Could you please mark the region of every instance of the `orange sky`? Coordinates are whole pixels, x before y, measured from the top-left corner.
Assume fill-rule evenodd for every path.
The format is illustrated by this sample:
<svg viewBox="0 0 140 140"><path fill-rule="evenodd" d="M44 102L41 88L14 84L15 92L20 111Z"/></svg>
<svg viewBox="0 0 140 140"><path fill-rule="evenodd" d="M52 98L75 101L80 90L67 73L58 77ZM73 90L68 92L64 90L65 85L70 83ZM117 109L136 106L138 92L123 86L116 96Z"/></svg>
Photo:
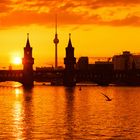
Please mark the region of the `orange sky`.
<svg viewBox="0 0 140 140"><path fill-rule="evenodd" d="M62 59L65 55L65 48L68 42L68 36L69 32L72 33L72 42L75 49L75 57L84 56L88 56L92 57L97 56L112 56L115 54L122 53L125 49L134 53L140 53L140 41L139 37L140 33L140 0L74 0L0 0L0 47L0 69L4 66L8 67L12 60L12 57L18 56L23 57L23 48L26 43L26 35L29 31L30 35L30 42L33 49L33 55L35 59L35 66L51 66L54 62L54 46L53 42L54 36L54 27L55 15L57 12L58 18L58 35L60 42L58 47L59 63L63 63L63 59Z"/></svg>

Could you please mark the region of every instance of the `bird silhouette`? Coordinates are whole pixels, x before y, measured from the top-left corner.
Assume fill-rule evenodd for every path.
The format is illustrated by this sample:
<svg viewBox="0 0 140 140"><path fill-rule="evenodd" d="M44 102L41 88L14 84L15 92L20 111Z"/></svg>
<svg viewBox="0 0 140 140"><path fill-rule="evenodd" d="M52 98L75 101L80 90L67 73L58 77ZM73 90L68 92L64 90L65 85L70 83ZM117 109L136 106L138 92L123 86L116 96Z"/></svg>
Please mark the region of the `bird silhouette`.
<svg viewBox="0 0 140 140"><path fill-rule="evenodd" d="M108 97L108 96L103 93L101 93L106 99L106 101L111 101L112 99Z"/></svg>

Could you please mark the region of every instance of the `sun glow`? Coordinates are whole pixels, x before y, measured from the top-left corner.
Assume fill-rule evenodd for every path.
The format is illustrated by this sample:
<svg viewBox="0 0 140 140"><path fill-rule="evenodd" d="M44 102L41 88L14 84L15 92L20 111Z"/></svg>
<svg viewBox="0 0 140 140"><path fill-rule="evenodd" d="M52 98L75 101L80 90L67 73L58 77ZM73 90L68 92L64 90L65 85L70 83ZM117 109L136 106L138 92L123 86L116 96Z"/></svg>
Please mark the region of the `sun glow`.
<svg viewBox="0 0 140 140"><path fill-rule="evenodd" d="M20 57L17 56L13 58L13 62L12 63L16 65L20 65L22 62Z"/></svg>

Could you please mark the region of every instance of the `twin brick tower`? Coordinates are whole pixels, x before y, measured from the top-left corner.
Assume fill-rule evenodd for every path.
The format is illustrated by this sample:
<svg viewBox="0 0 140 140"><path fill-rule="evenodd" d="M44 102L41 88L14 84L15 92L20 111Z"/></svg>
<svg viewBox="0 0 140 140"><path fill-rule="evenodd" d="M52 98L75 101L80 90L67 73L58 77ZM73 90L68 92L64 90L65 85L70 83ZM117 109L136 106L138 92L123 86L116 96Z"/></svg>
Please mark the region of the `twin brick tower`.
<svg viewBox="0 0 140 140"><path fill-rule="evenodd" d="M27 42L25 47L24 48L24 56L22 60L23 68L23 80L22 78L23 82L23 85L26 87L32 87L33 85L34 79L33 74L33 70L34 58L32 56L32 47L30 46L29 37L29 32L27 35Z"/></svg>
<svg viewBox="0 0 140 140"><path fill-rule="evenodd" d="M76 63L76 58L74 56L74 48L72 47L71 38L71 34L69 34L69 40L68 45L66 49L66 57L64 59L65 68L64 73L64 79L63 77L64 81L64 85L67 86L75 86L76 82L75 77L75 71L74 66Z"/></svg>
<svg viewBox="0 0 140 140"><path fill-rule="evenodd" d="M32 47L30 46L29 35L28 33L27 36L27 42L25 47L24 48L24 56L22 60L23 68L23 75L22 80L23 86L28 87L32 87L34 82L34 73L33 69L34 59L32 56ZM74 56L74 49L71 42L71 36L69 33L69 39L68 46L66 48L66 57L64 58L65 70L64 68L63 85L66 86L75 86L76 83L75 78L75 71L74 66L76 63L76 58ZM56 43L56 46L55 46L57 49L58 40L56 35L56 37L54 43ZM56 59L55 66L57 66L57 54L54 56L56 56L55 61ZM56 34L57 36L57 31ZM57 38L57 43L56 41Z"/></svg>

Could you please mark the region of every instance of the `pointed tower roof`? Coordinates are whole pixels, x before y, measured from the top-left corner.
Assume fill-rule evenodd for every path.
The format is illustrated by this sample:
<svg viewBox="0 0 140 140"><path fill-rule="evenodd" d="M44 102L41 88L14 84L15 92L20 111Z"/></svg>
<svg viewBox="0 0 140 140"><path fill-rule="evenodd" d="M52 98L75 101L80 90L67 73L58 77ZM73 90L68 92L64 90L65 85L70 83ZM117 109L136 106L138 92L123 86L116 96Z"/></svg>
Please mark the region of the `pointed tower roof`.
<svg viewBox="0 0 140 140"><path fill-rule="evenodd" d="M30 44L29 37L29 33L27 33L27 37L26 48L30 48Z"/></svg>
<svg viewBox="0 0 140 140"><path fill-rule="evenodd" d="M72 47L71 38L71 33L69 33L69 38L68 47Z"/></svg>

